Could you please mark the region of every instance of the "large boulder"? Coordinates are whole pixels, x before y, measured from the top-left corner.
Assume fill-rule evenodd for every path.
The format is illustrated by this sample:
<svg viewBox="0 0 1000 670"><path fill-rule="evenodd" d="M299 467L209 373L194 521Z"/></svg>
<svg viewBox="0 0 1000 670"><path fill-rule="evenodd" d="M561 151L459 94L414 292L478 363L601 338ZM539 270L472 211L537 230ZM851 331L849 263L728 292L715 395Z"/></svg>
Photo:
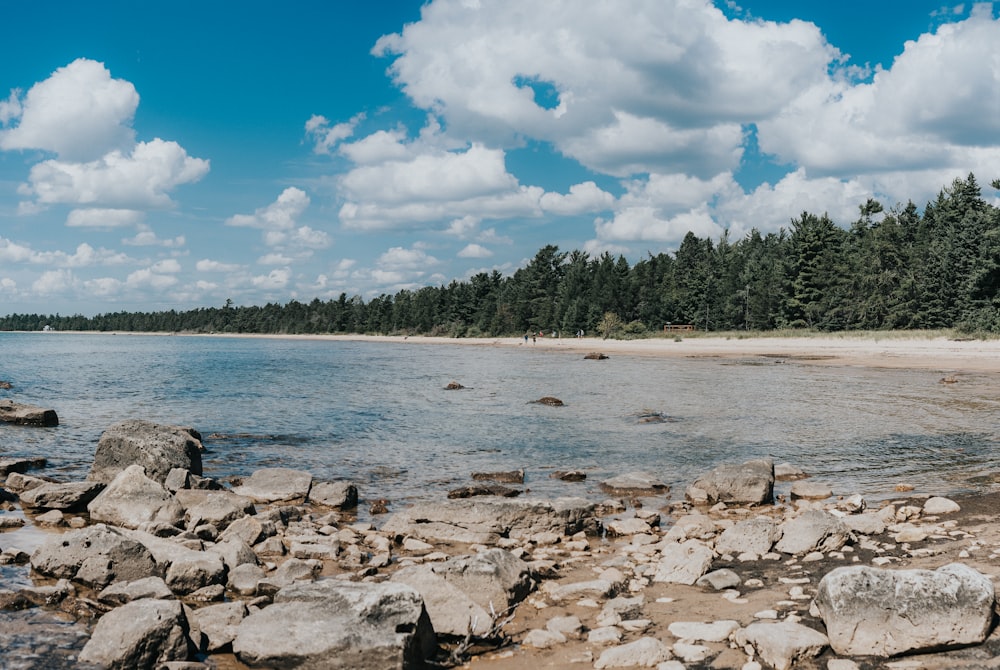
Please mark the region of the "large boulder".
<svg viewBox="0 0 1000 670"><path fill-rule="evenodd" d="M668 544L662 549L661 558L653 578L653 582L660 582L692 585L708 571L714 557L713 550L698 540L691 539L679 544L673 543Z"/></svg>
<svg viewBox="0 0 1000 670"><path fill-rule="evenodd" d="M707 474L700 477L686 490L686 497L697 503L715 503L720 502L753 505L773 503L774 467L772 459L755 459L741 464L729 463L720 465Z"/></svg>
<svg viewBox="0 0 1000 670"><path fill-rule="evenodd" d="M816 603L826 627L831 646L837 654L886 657L922 649L982 643L986 638L992 622L995 593L993 584L988 577L963 564L950 564L935 570L887 570L864 566L840 567L825 575L819 583Z"/></svg>
<svg viewBox="0 0 1000 670"><path fill-rule="evenodd" d="M594 514L595 504L579 498L561 498L551 501L532 499L515 500L509 499L468 498L417 504L392 516L383 527L384 531L431 541L494 544L502 537L521 538L544 532L571 535L581 531L594 534L600 526Z"/></svg>
<svg viewBox="0 0 1000 670"><path fill-rule="evenodd" d="M231 644L237 635L239 623L247 616L247 606L241 601L234 601L212 605L193 610L190 614L192 628L196 628L204 641L204 651L211 653L218 651Z"/></svg>
<svg viewBox="0 0 1000 670"><path fill-rule="evenodd" d="M210 523L220 530L224 530L230 523L248 515L254 515L256 511L253 501L247 498L228 491L222 491L195 489L180 489L174 494L177 500L184 509L185 517L188 526L192 528L202 523Z"/></svg>
<svg viewBox="0 0 1000 670"><path fill-rule="evenodd" d="M420 668L436 651L435 635L419 594L411 588L401 584L387 583L378 584L326 580L318 582L299 583L283 588L275 595L273 604L242 619L232 648L239 660L252 668L281 668L306 667L316 670L334 670L362 668Z"/></svg>
<svg viewBox="0 0 1000 670"><path fill-rule="evenodd" d="M49 577L73 579L95 588L102 588L116 581L130 581L153 575L162 575L151 553L142 543L125 535L123 531L100 524L68 532L50 540L35 550L31 558L31 566L38 572Z"/></svg>
<svg viewBox="0 0 1000 670"><path fill-rule="evenodd" d="M0 403L0 421L17 425L48 427L58 426L59 422L57 414L54 410L15 402L4 398Z"/></svg>
<svg viewBox="0 0 1000 670"><path fill-rule="evenodd" d="M91 637L79 655L79 661L114 670L131 670L135 668L153 668L170 661L188 661L189 655L188 624L181 603L175 600L144 599L134 601L110 611L98 621Z"/></svg>
<svg viewBox="0 0 1000 670"><path fill-rule="evenodd" d="M202 475L201 451L203 447L200 434L193 429L159 424L141 420L126 420L113 425L105 430L100 438L88 480L108 483L121 471L134 463L143 466L147 476L163 485L172 468L183 468L196 475Z"/></svg>
<svg viewBox="0 0 1000 670"><path fill-rule="evenodd" d="M852 537L850 530L839 518L824 510L807 510L800 515L781 523L781 538L775 545L774 549L779 552L796 555L817 551L835 551L844 546Z"/></svg>
<svg viewBox="0 0 1000 670"><path fill-rule="evenodd" d="M184 519L184 510L174 497L160 484L145 476L143 466L133 465L120 472L102 492L88 504L88 511L92 521L131 528L136 528L147 522L165 523L171 525L178 525Z"/></svg>
<svg viewBox="0 0 1000 670"><path fill-rule="evenodd" d="M309 493L312 482L312 476L309 472L287 468L264 468L256 471L240 485L233 488L233 492L260 503L304 501Z"/></svg>
<svg viewBox="0 0 1000 670"><path fill-rule="evenodd" d="M501 549L493 549L473 555L456 557L440 563L409 566L395 573L390 580L411 586L421 594L436 633L464 637L470 628L478 635L487 634L496 618L502 618L507 611L525 598L533 587L528 565L510 553Z"/></svg>

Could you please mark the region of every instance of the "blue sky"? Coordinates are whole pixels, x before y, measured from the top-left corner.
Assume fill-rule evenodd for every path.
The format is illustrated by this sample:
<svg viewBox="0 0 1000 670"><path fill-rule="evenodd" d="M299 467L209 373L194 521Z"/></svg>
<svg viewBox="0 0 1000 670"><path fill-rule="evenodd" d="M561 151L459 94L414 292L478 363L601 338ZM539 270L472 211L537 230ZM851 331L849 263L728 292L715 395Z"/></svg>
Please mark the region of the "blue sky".
<svg viewBox="0 0 1000 670"><path fill-rule="evenodd" d="M0 312L77 313L167 309L335 298L342 292L363 297L461 280L481 271L514 272L546 244L637 258L674 249L687 232L713 237L779 230L802 211L825 212L847 227L866 198L923 204L954 179L975 172L987 197L1000 204L988 183L1000 174L1000 9L993 3L950 5L919 0L824 3L777 0L730 2L699 0L446 0L430 2L241 2L150 2L4 3L0 64Z"/></svg>

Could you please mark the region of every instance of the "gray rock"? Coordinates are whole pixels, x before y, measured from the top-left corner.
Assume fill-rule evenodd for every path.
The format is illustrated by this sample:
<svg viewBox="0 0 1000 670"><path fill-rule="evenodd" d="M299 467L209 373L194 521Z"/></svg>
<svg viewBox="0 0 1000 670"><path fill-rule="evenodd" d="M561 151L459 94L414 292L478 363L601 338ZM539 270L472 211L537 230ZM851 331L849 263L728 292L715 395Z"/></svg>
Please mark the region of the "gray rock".
<svg viewBox="0 0 1000 670"><path fill-rule="evenodd" d="M464 636L471 626L475 634L481 635L490 630L494 618L502 618L506 611L522 601L530 592L533 586L527 564L503 549L492 549L475 555L456 557L440 563L416 565L402 569L392 576L391 581L406 584L418 591L423 599L435 631L440 634Z"/></svg>
<svg viewBox="0 0 1000 670"><path fill-rule="evenodd" d="M247 544L252 546L276 533L275 523L250 515L239 518L229 524L219 537L221 541L238 538Z"/></svg>
<svg viewBox="0 0 1000 670"><path fill-rule="evenodd" d="M238 630L238 626L247 615L247 609L244 603L237 601L203 607L192 611L189 616L192 627L196 628L204 637L205 643L203 651L211 653L218 651L230 644L235 640Z"/></svg>
<svg viewBox="0 0 1000 670"><path fill-rule="evenodd" d="M303 501L307 498L312 482L312 476L309 472L287 468L264 468L256 471L240 485L233 487L233 492L260 503Z"/></svg>
<svg viewBox="0 0 1000 670"><path fill-rule="evenodd" d="M960 511L961 509L960 505L951 499L942 497L931 497L923 504L923 514L928 515L937 515L953 513Z"/></svg>
<svg viewBox="0 0 1000 670"><path fill-rule="evenodd" d="M750 644L766 664L776 670L790 670L798 661L818 656L828 644L827 636L815 630L794 622L786 621L779 623L754 623L735 633L736 643L742 646Z"/></svg>
<svg viewBox="0 0 1000 670"><path fill-rule="evenodd" d="M276 594L274 604L247 616L239 625L233 648L239 660L252 667L307 667L313 670L334 670L362 668L398 668L402 670L421 667L434 654L436 643L433 629L418 593L405 585L390 583L376 584L327 580L313 583L297 584L284 588Z"/></svg>
<svg viewBox="0 0 1000 670"><path fill-rule="evenodd" d="M982 643L989 634L995 598L994 586L988 577L963 564L951 564L935 570L886 570L862 566L837 568L823 577L819 584L816 602L834 651L842 655L891 656L921 649Z"/></svg>
<svg viewBox="0 0 1000 670"><path fill-rule="evenodd" d="M246 596L253 596L258 594L260 584L266 580L266 572L260 566L249 564L244 564L232 569L228 572L228 578L227 587L238 594Z"/></svg>
<svg viewBox="0 0 1000 670"><path fill-rule="evenodd" d="M797 481L791 487L790 494L793 499L799 498L809 500L822 500L831 497L833 493L830 486L818 482L810 481Z"/></svg>
<svg viewBox="0 0 1000 670"><path fill-rule="evenodd" d="M14 493L18 494L43 485L47 483L52 483L51 480L20 473L14 472L8 474L4 483L5 487Z"/></svg>
<svg viewBox="0 0 1000 670"><path fill-rule="evenodd" d="M593 666L598 670L605 668L641 667L652 667L672 658L669 648L657 639L649 637L644 637L630 643L607 649L602 653Z"/></svg>
<svg viewBox="0 0 1000 670"><path fill-rule="evenodd" d="M851 532L867 535L877 535L883 533L886 527L884 520L877 513L862 513L864 514L848 515L840 520Z"/></svg>
<svg viewBox="0 0 1000 670"><path fill-rule="evenodd" d="M222 532L232 522L247 515L252 515L256 513L253 501L247 498L228 491L184 489L177 491L174 495L185 511L185 517L188 527L194 527L203 523L210 523Z"/></svg>
<svg viewBox="0 0 1000 670"><path fill-rule="evenodd" d="M44 509L76 510L82 509L99 494L104 487L102 483L88 482L51 483L47 482L18 494L21 502L25 507Z"/></svg>
<svg viewBox="0 0 1000 670"><path fill-rule="evenodd" d="M94 588L102 588L116 581L132 581L153 575L162 575L150 551L141 543L125 535L122 531L99 524L94 526L68 532L52 539L36 549L31 558L31 565L38 572L49 577L74 579Z"/></svg>
<svg viewBox="0 0 1000 670"><path fill-rule="evenodd" d="M309 494L309 500L317 504L344 510L356 508L358 503L358 489L354 484L347 482L320 482L313 484Z"/></svg>
<svg viewBox="0 0 1000 670"><path fill-rule="evenodd" d="M761 504L770 504L773 500L774 470L773 462L769 459L756 459L740 464L722 464L709 473L698 478L689 488L687 492L688 498L696 502L702 499L709 503L721 502L752 505Z"/></svg>
<svg viewBox="0 0 1000 670"><path fill-rule="evenodd" d="M207 552L216 554L221 558L225 565L227 570L232 570L237 567L244 564L259 565L259 559L251 547L239 537L231 537L231 538L218 542L207 548Z"/></svg>
<svg viewBox="0 0 1000 670"><path fill-rule="evenodd" d="M0 458L0 477L6 478L9 474L14 473L23 474L30 470L46 468L47 460L45 457L25 457L23 458Z"/></svg>
<svg viewBox="0 0 1000 670"><path fill-rule="evenodd" d="M696 581L696 585L705 588L709 588L713 590L720 591L739 587L742 581L738 574L729 569L719 569L705 574Z"/></svg>
<svg viewBox="0 0 1000 670"><path fill-rule="evenodd" d="M58 414L53 410L15 402L8 399L1 399L0 404L0 421L16 425L47 427L59 426Z"/></svg>
<svg viewBox="0 0 1000 670"><path fill-rule="evenodd" d="M701 542L693 539L679 544L669 544L662 551L661 558L653 578L654 582L674 583L692 585L708 570L714 557L714 551Z"/></svg>
<svg viewBox="0 0 1000 670"><path fill-rule="evenodd" d="M561 498L551 501L528 499L469 498L417 504L410 508L393 514L383 527L384 531L402 536L410 536L429 541L494 544L502 537L527 538L538 533L553 532L563 535L572 535L583 530L593 535L600 526L594 515L594 504L579 498Z"/></svg>
<svg viewBox="0 0 1000 670"><path fill-rule="evenodd" d="M809 475L799 468L787 462L774 465L775 481L795 481L808 478Z"/></svg>
<svg viewBox="0 0 1000 670"><path fill-rule="evenodd" d="M715 548L717 553L738 556L744 554L750 554L758 557L768 553L782 535L777 523L773 519L766 517L757 517L738 522L722 532L716 542Z"/></svg>
<svg viewBox="0 0 1000 670"><path fill-rule="evenodd" d="M79 655L81 663L89 663L112 669L130 670L136 668L152 668L167 661L187 661L189 657L188 624L180 602L175 600L142 599L126 604L107 613L98 621L91 637Z"/></svg>
<svg viewBox="0 0 1000 670"><path fill-rule="evenodd" d="M166 570L165 580L170 589L174 592L183 595L191 594L208 586L225 584L226 567L220 556L209 552L192 552L192 555L173 561Z"/></svg>
<svg viewBox="0 0 1000 670"><path fill-rule="evenodd" d="M644 472L629 472L604 481L600 483L601 490L610 495L635 496L649 496L669 493L669 486L651 474Z"/></svg>
<svg viewBox="0 0 1000 670"><path fill-rule="evenodd" d="M119 473L111 482L87 507L91 520L134 529L145 523L151 522L177 525L184 519L184 510L174 497L159 483L145 476L142 466L132 465Z"/></svg>
<svg viewBox="0 0 1000 670"><path fill-rule="evenodd" d="M141 420L125 420L110 427L100 436L88 480L108 483L122 470L131 465L136 464L143 466L147 477L163 484L172 469L181 468L197 475L202 475L201 449L202 451L201 435L195 429L163 425Z"/></svg>
<svg viewBox="0 0 1000 670"><path fill-rule="evenodd" d="M679 621L671 623L668 628L669 632L676 638L684 640L708 642L722 642L728 640L731 635L740 628L739 623L733 620L718 620L710 623Z"/></svg>
<svg viewBox="0 0 1000 670"><path fill-rule="evenodd" d="M166 600L175 598L173 594L163 579L156 575L131 581L122 581L114 583L100 592L97 597L98 601L114 606L119 606L135 600L150 598Z"/></svg>
<svg viewBox="0 0 1000 670"><path fill-rule="evenodd" d="M807 510L800 515L781 524L782 537L774 547L775 551L795 555L818 551L824 552L838 550L851 539L850 531L839 518L823 510Z"/></svg>

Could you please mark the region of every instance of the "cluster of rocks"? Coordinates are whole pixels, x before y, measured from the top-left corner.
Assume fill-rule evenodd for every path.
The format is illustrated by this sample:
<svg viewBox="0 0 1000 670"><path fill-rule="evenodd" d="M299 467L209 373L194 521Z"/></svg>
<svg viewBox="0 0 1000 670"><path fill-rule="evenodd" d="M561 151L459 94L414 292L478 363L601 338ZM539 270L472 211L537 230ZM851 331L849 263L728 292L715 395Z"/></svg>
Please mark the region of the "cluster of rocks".
<svg viewBox="0 0 1000 670"><path fill-rule="evenodd" d="M0 593L0 608L55 607L96 623L78 661L102 667L205 667L210 654L232 653L247 667L404 668L460 662L473 652L504 646L490 658L524 667L537 665L535 654L556 653L597 668L646 667L790 668L826 654L831 668L859 667L848 657L883 657L981 643L991 634L995 596L991 578L960 562L929 569L899 569L908 561L944 556L940 543L966 541L972 536L941 517L959 509L944 498L889 503L872 511L860 495L831 500L830 489L803 479L792 485L788 505L774 505L775 466L768 459L720 466L690 484L682 501L638 505L670 490L649 473L629 473L601 483L612 499L599 504L577 497L548 500L479 496L418 503L389 516L381 527L357 521L358 490L352 483L315 481L308 472L273 467L225 485L202 474L200 435L194 429L125 420L102 434L86 482L58 482L26 473L43 462L6 462L6 487L38 523L61 531L30 555L0 552L0 562L29 562L39 584ZM474 480L524 483L524 470L476 475ZM795 480L804 474L780 465L781 476Z"/></svg>

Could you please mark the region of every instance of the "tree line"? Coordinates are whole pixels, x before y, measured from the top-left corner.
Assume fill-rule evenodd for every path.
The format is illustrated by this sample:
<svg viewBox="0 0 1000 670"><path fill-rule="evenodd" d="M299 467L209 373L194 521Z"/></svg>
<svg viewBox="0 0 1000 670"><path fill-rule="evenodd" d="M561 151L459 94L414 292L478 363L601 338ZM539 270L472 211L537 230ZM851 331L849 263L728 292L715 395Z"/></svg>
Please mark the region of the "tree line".
<svg viewBox="0 0 1000 670"><path fill-rule="evenodd" d="M946 187L920 212L913 202L888 208L871 199L860 206L858 218L846 227L837 225L827 216L804 212L779 231L765 234L753 230L740 240L731 240L727 231L717 241L688 233L674 254L650 254L633 264L608 252L595 257L578 250L563 252L551 244L541 248L527 265L507 277L498 271L479 273L464 281L380 295L367 301L344 294L333 300L235 307L230 300L221 307L139 313L121 311L94 316L17 314L0 317L0 330L77 330L163 332L295 334L326 333L421 334L456 337L509 336L538 331L633 336L661 330L665 324L689 324L702 331L764 331L787 328L807 328L821 331L953 328L966 331L1000 332L1000 210L986 201L973 174ZM990 185L1000 190L1000 179Z"/></svg>

